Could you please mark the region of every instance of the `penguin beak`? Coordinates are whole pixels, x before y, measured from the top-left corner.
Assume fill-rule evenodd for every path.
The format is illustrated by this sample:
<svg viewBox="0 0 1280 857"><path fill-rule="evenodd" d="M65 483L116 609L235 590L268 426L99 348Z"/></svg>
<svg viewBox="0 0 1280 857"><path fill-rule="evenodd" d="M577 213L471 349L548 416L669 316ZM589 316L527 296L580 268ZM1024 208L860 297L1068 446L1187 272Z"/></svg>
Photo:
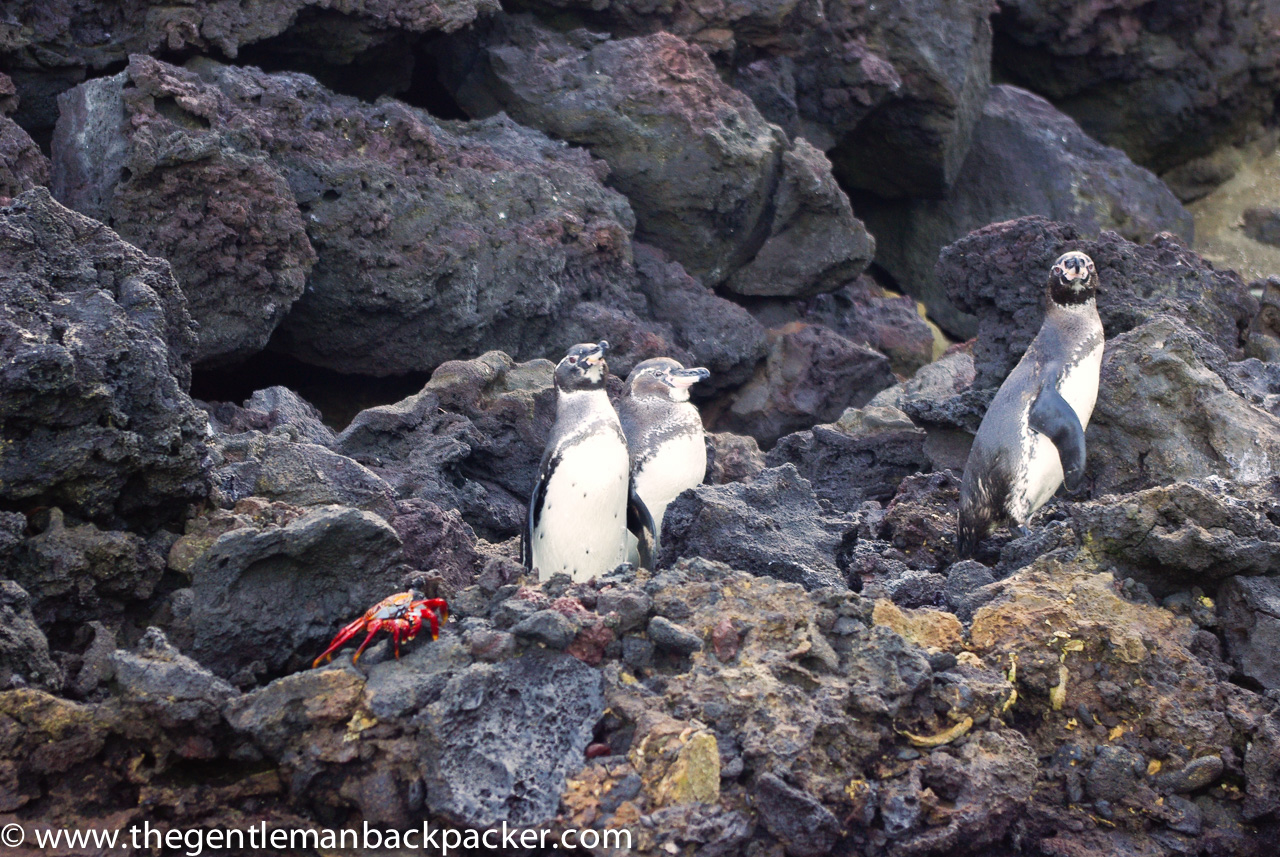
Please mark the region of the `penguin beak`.
<svg viewBox="0 0 1280 857"><path fill-rule="evenodd" d="M596 345L597 351L588 354L582 359L587 364L593 366L598 365L604 361L605 355L609 347L609 342L602 340Z"/></svg>
<svg viewBox="0 0 1280 857"><path fill-rule="evenodd" d="M704 368L700 367L696 368L673 370L668 373L669 383L673 387L686 389L697 383L710 377L710 371Z"/></svg>

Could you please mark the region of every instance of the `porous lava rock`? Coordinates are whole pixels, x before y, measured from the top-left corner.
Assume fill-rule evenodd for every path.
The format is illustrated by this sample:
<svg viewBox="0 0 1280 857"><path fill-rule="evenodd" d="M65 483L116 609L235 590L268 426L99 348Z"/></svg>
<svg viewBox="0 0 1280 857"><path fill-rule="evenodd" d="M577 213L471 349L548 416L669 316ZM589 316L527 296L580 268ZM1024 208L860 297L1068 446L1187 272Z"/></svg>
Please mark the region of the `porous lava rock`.
<svg viewBox="0 0 1280 857"><path fill-rule="evenodd" d="M1249 390L1233 375L1223 351L1179 316L1161 314L1109 342L1103 358L1098 401L1085 437L1090 453L1086 474L1094 493L1121 492L1214 475L1245 485L1270 481L1280 457L1280 419L1255 404Z"/></svg>
<svg viewBox="0 0 1280 857"><path fill-rule="evenodd" d="M609 182L627 196L635 210L637 237L668 252L694 276L737 293L799 295L831 290L861 272L869 262L875 246L833 179L827 157L804 141L789 145L784 132L764 119L749 98L723 83L703 50L667 32L612 41L582 29L560 35L525 16L499 19L476 60L460 75L455 97L472 115L487 116L503 109L520 122L590 149L610 166Z"/></svg>
<svg viewBox="0 0 1280 857"><path fill-rule="evenodd" d="M170 261L200 332L195 362L206 366L233 363L260 351L303 289L316 258L303 225L303 216L280 169L258 154L237 152L219 137L229 116L217 114L205 92L205 108L189 112L200 96L190 85L176 88L157 62L138 56L123 73L86 82L63 95L52 147L56 166L53 191L61 203L105 223L146 252Z"/></svg>
<svg viewBox="0 0 1280 857"><path fill-rule="evenodd" d="M495 0L356 0L337 7L325 0L273 0L250 7L233 0L198 0L162 8L141 0L83 6L71 0L40 3L35 0L16 0L5 8L10 16L0 40L0 63L7 67L23 97L16 118L26 127L47 134L57 117L57 95L134 54L218 54L234 60L245 47L283 38L296 61L314 59L342 67L415 34L455 31L500 8Z"/></svg>
<svg viewBox="0 0 1280 857"><path fill-rule="evenodd" d="M734 392L722 410L713 417L715 428L754 436L762 445L770 446L782 435L837 419L846 408L863 406L878 392L896 382L886 356L870 348L853 342L821 325L794 322L769 332L770 352L751 380Z"/></svg>
<svg viewBox="0 0 1280 857"><path fill-rule="evenodd" d="M447 509L456 509L480 533L502 539L518 533L522 528L545 442L556 414L551 362L542 359L519 364L502 352L489 352L474 360L448 362L439 367L420 393L394 404L363 410L336 440L336 450L375 472L394 489L399 498L420 498Z"/></svg>
<svg viewBox="0 0 1280 857"><path fill-rule="evenodd" d="M598 301L625 314L630 295L632 213L625 199L600 183L608 167L584 153L500 117L474 124L443 121L394 100L373 105L331 93L305 74L268 74L197 59L182 69L136 54L124 72L84 91L98 101L125 100L130 123L104 123L102 148L135 148L147 163L133 168L110 158L95 161L95 186L113 191L140 179L136 173L175 157L190 164L184 185L219 184L219 163L246 163L284 178L256 198L296 207L316 258L302 297L295 302L275 335L273 347L307 362L346 372L378 376L431 369L450 358L498 347L517 355L541 356L568 348L559 324L583 301ZM88 132L93 111L69 111L62 136L69 140ZM283 315L284 296L259 293L257 303ZM260 250L285 237L287 228L253 239ZM270 252L257 256L265 265L288 265L287 255ZM151 124L161 145L144 145ZM180 219L181 211L158 210L155 216Z"/></svg>
<svg viewBox="0 0 1280 857"><path fill-rule="evenodd" d="M817 496L841 510L850 510L865 500L888 501L895 495L903 478L930 468L924 452L925 432L917 428L905 414L893 408L868 407L863 409L849 409L834 423L814 426L813 429L784 436L765 457L769 467L776 467L788 463L795 465L801 476L808 480Z"/></svg>
<svg viewBox="0 0 1280 857"><path fill-rule="evenodd" d="M1275 576L1254 578L1238 576L1230 579L1219 591L1218 608L1223 627L1222 631L1228 657L1244 676L1269 690L1280 688L1280 666L1273 655L1280 644L1280 581Z"/></svg>
<svg viewBox="0 0 1280 857"><path fill-rule="evenodd" d="M869 275L865 274L836 291L796 300L759 300L748 303L752 314L769 328L776 328L797 321L822 325L851 341L865 344L889 357L894 374L911 378L923 367L934 361L937 342L933 328L921 317L920 306L913 298L895 294L881 287Z"/></svg>
<svg viewBox="0 0 1280 857"><path fill-rule="evenodd" d="M1042 325L1050 267L1066 250L1079 250L1089 255L1096 265L1098 280L1097 306L1108 338L1114 338L1162 312L1174 314L1233 359L1241 358L1244 332L1259 308L1243 281L1231 271L1220 271L1170 236L1159 235L1149 244L1135 244L1105 229L1095 240L1074 226L1033 216L982 227L944 249L937 259L937 277L955 307L978 318L977 337L972 349L976 372L975 388L998 386L1024 352Z"/></svg>
<svg viewBox="0 0 1280 857"><path fill-rule="evenodd" d="M1274 97L1280 89L1280 48L1270 35L1280 23L1280 10L1270 3L1251 3L1244 0L1196 0L1182 5L1151 8L1129 3L1080 6L1067 0L1002 0L994 23L997 35L994 57L997 69L1011 80L1043 94L1075 118L1092 137L1127 151L1137 162L1161 171L1207 153L1220 144L1242 139L1274 112Z"/></svg>
<svg viewBox="0 0 1280 857"><path fill-rule="evenodd" d="M955 180L939 198L919 198L858 205L873 233L878 237L876 260L903 289L926 303L932 318L951 333L967 339L978 332L978 323L950 301L946 290L949 277L935 270L939 251L973 231L988 224L1038 214L1054 221L1073 224L1082 236L1096 236L1101 229L1113 230L1129 241L1147 241L1160 232L1171 232L1189 244L1193 231L1192 216L1154 174L1132 163L1123 151L1094 142L1075 122L1042 98L1010 85L991 86L966 159Z"/></svg>
<svg viewBox="0 0 1280 857"><path fill-rule="evenodd" d="M50 165L48 160L24 129L0 112L0 197L14 197L34 187L49 184Z"/></svg>
<svg viewBox="0 0 1280 857"><path fill-rule="evenodd" d="M196 335L183 297L165 261L144 255L102 224L60 206L44 188L34 188L0 210L0 503L7 507L59 506L72 515L103 521L153 521L177 516L186 503L206 493L203 462L206 419L186 395Z"/></svg>
<svg viewBox="0 0 1280 857"><path fill-rule="evenodd" d="M1178 482L1074 505L1069 512L1072 526L1090 550L1117 562L1126 575L1134 576L1160 597L1174 590L1199 586L1210 592L1219 584L1234 576L1273 575L1280 571L1280 528L1274 520L1280 510L1280 488L1273 479L1251 486L1210 478L1193 482Z"/></svg>
<svg viewBox="0 0 1280 857"><path fill-rule="evenodd" d="M0 688L7 689L16 684L41 687L57 693L64 683L62 672L51 658L47 640L31 613L29 596L21 586L11 580L0 580L0 670Z"/></svg>
<svg viewBox="0 0 1280 857"><path fill-rule="evenodd" d="M254 517L243 516L217 537L189 564L190 591L174 601L174 623L168 632L182 650L219 675L229 678L246 669L252 674L276 673L308 663L319 654L342 625L361 616L370 606L401 589L400 540L394 529L377 515L342 506L321 506L309 510L259 503Z"/></svg>
<svg viewBox="0 0 1280 857"><path fill-rule="evenodd" d="M809 482L802 477L791 463L761 471L751 482L716 486L702 485L684 492L669 506L664 523L659 564L666 567L682 557L701 557L727 563L751 572L801 584L809 588L845 585L834 558L845 528L839 520L826 518Z"/></svg>

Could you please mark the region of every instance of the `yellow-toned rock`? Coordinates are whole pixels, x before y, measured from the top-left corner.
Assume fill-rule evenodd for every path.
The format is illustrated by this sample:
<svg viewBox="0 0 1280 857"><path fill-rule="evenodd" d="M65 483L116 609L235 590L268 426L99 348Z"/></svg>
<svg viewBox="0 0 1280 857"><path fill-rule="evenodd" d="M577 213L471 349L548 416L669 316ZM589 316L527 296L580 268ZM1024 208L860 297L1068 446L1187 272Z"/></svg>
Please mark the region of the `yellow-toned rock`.
<svg viewBox="0 0 1280 857"><path fill-rule="evenodd" d="M720 770L718 745L714 735L699 725L650 712L637 725L636 738L628 759L640 775L651 809L690 803L713 803L719 800Z"/></svg>
<svg viewBox="0 0 1280 857"><path fill-rule="evenodd" d="M954 614L930 608L902 609L887 599L878 599L875 604L872 617L873 624L886 626L903 637L923 647L953 652L959 651L963 644L961 623Z"/></svg>

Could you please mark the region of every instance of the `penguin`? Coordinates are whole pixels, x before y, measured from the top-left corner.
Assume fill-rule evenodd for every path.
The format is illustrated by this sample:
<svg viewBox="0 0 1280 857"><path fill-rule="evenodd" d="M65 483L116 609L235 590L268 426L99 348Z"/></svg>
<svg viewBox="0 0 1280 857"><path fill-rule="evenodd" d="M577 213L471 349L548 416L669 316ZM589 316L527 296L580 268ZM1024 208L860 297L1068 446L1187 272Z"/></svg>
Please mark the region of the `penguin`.
<svg viewBox="0 0 1280 857"><path fill-rule="evenodd" d="M541 580L561 571L578 583L606 573L626 560L628 528L637 534L641 564L651 568L655 538L652 517L632 488L626 440L617 414L605 390L607 341L574 345L556 367L554 375L557 399L556 418L541 463L529 505L522 556L526 570L538 570Z"/></svg>
<svg viewBox="0 0 1280 857"><path fill-rule="evenodd" d="M630 470L636 493L652 515L658 541L666 508L681 492L702 483L706 471L707 459L704 431L699 411L689 400L691 385L710 377L710 372L704 368L687 369L678 361L668 358L653 358L638 364L628 376L619 409L630 458Z"/></svg>
<svg viewBox="0 0 1280 857"><path fill-rule="evenodd" d="M1000 523L1008 520L1016 533L1024 534L1026 521L1064 484L1073 493L1083 483L1086 455L1084 432L1096 402L1105 335L1096 304L1097 275L1093 261L1084 253L1072 250L1059 257L1050 271L1046 320L1025 354L1000 387L982 421L967 460L961 486L957 544L959 557L971 556L980 541Z"/></svg>

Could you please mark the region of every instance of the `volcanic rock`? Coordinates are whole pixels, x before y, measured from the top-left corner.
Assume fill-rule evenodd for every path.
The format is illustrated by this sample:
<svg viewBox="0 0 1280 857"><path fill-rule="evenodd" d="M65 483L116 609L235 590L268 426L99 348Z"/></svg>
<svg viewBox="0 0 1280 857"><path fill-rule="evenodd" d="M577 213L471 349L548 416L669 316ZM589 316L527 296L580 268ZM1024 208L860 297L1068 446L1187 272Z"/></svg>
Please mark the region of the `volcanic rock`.
<svg viewBox="0 0 1280 857"><path fill-rule="evenodd" d="M32 188L49 184L50 166L48 160L27 133L16 122L0 114L0 197L15 197Z"/></svg>
<svg viewBox="0 0 1280 857"><path fill-rule="evenodd" d="M844 577L835 565L835 553L843 531L839 522L825 518L810 485L790 463L763 471L749 483L734 483L718 486L702 485L681 494L668 508L662 538L659 566L669 566L682 557L700 557L727 563L750 572L802 584L809 589L825 586L844 586Z"/></svg>
<svg viewBox="0 0 1280 857"><path fill-rule="evenodd" d="M1001 13L995 17L995 63L1001 74L1050 98L1095 138L1126 151L1138 162L1160 171L1208 152L1224 142L1240 139L1274 111L1273 100L1279 88L1280 47L1270 35L1280 23L1280 10L1272 5L1229 0L1221 3L1199 0L1180 6L1151 10L1129 5L1081 8L1068 0L1000 0Z"/></svg>
<svg viewBox="0 0 1280 857"><path fill-rule="evenodd" d="M1222 351L1175 315L1160 315L1109 342L1103 360L1098 401L1086 435L1089 457L1086 473L1094 495L1132 490L1214 475L1246 485L1269 481L1280 458L1280 419L1252 403L1248 389L1232 374Z"/></svg>
<svg viewBox="0 0 1280 857"><path fill-rule="evenodd" d="M1249 679L1270 690L1280 689L1280 665L1275 657L1280 645L1280 581L1275 577L1248 577L1238 576L1229 579L1219 591L1218 609L1228 656L1237 669Z"/></svg>
<svg viewBox="0 0 1280 857"><path fill-rule="evenodd" d="M62 672L51 658L47 640L32 616L29 596L21 586L10 580L0 580L0 688L7 689L17 684L35 685L55 692L61 689L63 682Z"/></svg>
<svg viewBox="0 0 1280 857"><path fill-rule="evenodd" d="M543 359L519 364L503 353L493 351L471 361L451 361L440 366L421 392L395 404L363 410L335 442L337 450L378 474L403 498L417 497L447 509L457 509L478 532L504 539L521 531L546 439L554 420L553 364Z"/></svg>
<svg viewBox="0 0 1280 857"><path fill-rule="evenodd" d="M501 118L475 123L440 122L423 111L392 101L372 105L330 93L306 75L265 73L198 60L185 70L136 55L125 72L82 91L88 105L123 101L130 124L103 122L101 148L137 152L138 163L103 157L78 166L101 197L139 181L174 158L185 164L182 186L221 187L220 164L244 164L282 176L264 198L296 211L317 258L304 294L291 309L272 346L308 362L345 372L384 375L431 369L447 359L497 346L515 354L542 354L573 344L556 340L557 322L582 300L595 300L625 310L633 217L625 199L599 183L607 168L587 155ZM267 265L302 266L302 244L290 255L271 245L291 232L281 225L261 233L249 255ZM241 298L235 290L219 302L259 306L259 318L279 319L291 298L274 292ZM69 111L60 137L69 142L95 129L92 110ZM182 214L163 206L150 215L168 221ZM63 186L81 183L67 168ZM301 279L289 277L289 288L301 289ZM66 157L86 158L79 148Z"/></svg>
<svg viewBox="0 0 1280 857"><path fill-rule="evenodd" d="M826 156L802 140L789 147L784 133L761 116L750 99L721 82L705 53L668 32L613 41L580 29L564 35L541 27L528 17L500 18L476 62L463 73L454 96L472 115L487 116L503 109L522 123L586 147L610 165L610 182L627 196L636 212L637 237L670 253L695 277L742 294L800 295L832 290L866 268L875 247L832 177Z"/></svg>
<svg viewBox="0 0 1280 857"><path fill-rule="evenodd" d="M220 676L229 677L259 661L258 670L274 673L306 664L323 650L338 629L384 598L401 590L400 539L389 525L373 514L339 506L320 506L280 524L261 517L221 534L190 567L191 589L171 634L185 652Z"/></svg>
<svg viewBox="0 0 1280 857"><path fill-rule="evenodd" d="M1133 164L1124 153L1089 139L1077 124L1040 97L1011 86L992 86L965 162L942 197L859 205L878 240L876 260L904 289L927 304L930 316L949 332L967 339L978 331L977 321L962 314L969 311L947 293L948 272L935 270L939 250L990 223L1034 214L1074 225L1082 235L1096 236L1100 229L1113 229L1130 241L1146 241L1159 232L1169 231L1190 242L1193 230L1192 217L1166 187L1150 172ZM1029 282L1040 283L1045 277L1038 275Z"/></svg>
<svg viewBox="0 0 1280 857"><path fill-rule="evenodd" d="M841 510L852 509L865 500L888 501L896 494L902 478L929 468L929 462L924 453L925 433L916 427L906 415L895 409L869 406L863 410L849 409L835 423L815 426L810 430L783 436L765 458L771 468L790 462L811 485L816 495Z"/></svg>
<svg viewBox="0 0 1280 857"><path fill-rule="evenodd" d="M196 337L184 301L166 262L143 255L101 224L62 207L42 188L35 188L0 210L0 435L0 501L9 506L59 506L71 514L103 521L170 519L203 493L204 417L185 394Z"/></svg>
<svg viewBox="0 0 1280 857"><path fill-rule="evenodd" d="M836 419L849 407L861 407L875 394L895 382L886 356L867 347L856 344L822 326L797 322L769 332L770 350L765 362L750 381L733 394L725 410L714 418L716 428L752 435L765 446L770 446L782 435Z"/></svg>

